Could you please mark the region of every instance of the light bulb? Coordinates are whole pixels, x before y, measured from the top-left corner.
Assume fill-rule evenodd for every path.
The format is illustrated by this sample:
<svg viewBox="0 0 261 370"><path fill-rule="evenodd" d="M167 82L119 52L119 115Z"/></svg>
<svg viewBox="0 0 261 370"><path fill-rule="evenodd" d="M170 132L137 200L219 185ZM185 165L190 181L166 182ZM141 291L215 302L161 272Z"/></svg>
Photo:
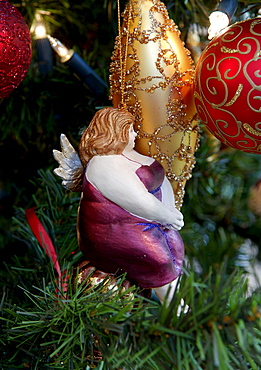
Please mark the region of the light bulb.
<svg viewBox="0 0 261 370"><path fill-rule="evenodd" d="M230 21L228 15L225 13L221 11L215 11L211 13L209 17L210 22L210 26L208 30L208 34L209 34L208 38L211 39L219 34L219 32L228 26Z"/></svg>
<svg viewBox="0 0 261 370"><path fill-rule="evenodd" d="M61 62L64 63L70 59L71 59L72 56L74 52L75 51L67 49L65 45L63 44L57 39L49 35L48 36L49 41L51 45L51 46L61 59Z"/></svg>
<svg viewBox="0 0 261 370"><path fill-rule="evenodd" d="M38 39L46 38L46 29L44 25L39 23L40 24L37 24L34 31L35 33L35 38Z"/></svg>
<svg viewBox="0 0 261 370"><path fill-rule="evenodd" d="M47 38L47 33L46 26L44 20L42 16L39 12L35 12L35 17L31 27L30 32L32 33L35 40Z"/></svg>

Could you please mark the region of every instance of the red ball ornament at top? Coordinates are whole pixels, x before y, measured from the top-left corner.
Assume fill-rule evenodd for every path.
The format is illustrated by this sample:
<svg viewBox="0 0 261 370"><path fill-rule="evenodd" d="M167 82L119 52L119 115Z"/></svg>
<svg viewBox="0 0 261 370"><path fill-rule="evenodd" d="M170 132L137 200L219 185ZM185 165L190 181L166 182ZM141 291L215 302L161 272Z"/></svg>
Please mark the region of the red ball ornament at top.
<svg viewBox="0 0 261 370"><path fill-rule="evenodd" d="M254 18L233 24L211 41L203 52L198 62L196 69L195 94L195 101L198 113L201 119L208 129L214 136L227 145L245 152L261 154L261 18Z"/></svg>
<svg viewBox="0 0 261 370"><path fill-rule="evenodd" d="M30 64L32 52L31 49L31 36L28 27L19 11L12 5L8 1L0 0L0 98L7 97L21 82L25 76Z"/></svg>

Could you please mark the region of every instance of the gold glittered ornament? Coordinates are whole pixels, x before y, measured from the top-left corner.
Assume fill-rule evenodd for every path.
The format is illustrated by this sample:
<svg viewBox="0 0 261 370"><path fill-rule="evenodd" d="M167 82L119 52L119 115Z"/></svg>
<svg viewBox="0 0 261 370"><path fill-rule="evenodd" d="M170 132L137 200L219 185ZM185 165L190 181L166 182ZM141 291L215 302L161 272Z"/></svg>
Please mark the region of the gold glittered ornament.
<svg viewBox="0 0 261 370"><path fill-rule="evenodd" d="M175 24L169 17L167 10L164 4L158 0L130 0L126 6L123 15L123 23L119 30L119 35L116 39L110 70L110 85L111 97L114 106L126 109L132 113L136 120L135 130L138 134L135 149L142 154L151 156L161 162L165 169L167 177L171 181L175 195L176 207L180 210L183 200L185 183L191 177L191 173L195 163L194 153L198 146L198 133L197 118L193 95L194 71L194 65L189 52L180 38L180 33Z"/></svg>

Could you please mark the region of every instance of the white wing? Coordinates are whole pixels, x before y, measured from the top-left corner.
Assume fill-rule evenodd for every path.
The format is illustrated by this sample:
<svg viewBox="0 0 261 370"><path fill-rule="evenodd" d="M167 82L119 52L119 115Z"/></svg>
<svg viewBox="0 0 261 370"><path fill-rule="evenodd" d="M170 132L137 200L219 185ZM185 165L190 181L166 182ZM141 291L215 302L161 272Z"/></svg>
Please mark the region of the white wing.
<svg viewBox="0 0 261 370"><path fill-rule="evenodd" d="M80 159L78 154L73 147L65 135L61 134L60 138L61 150L63 151L53 150L53 155L55 159L59 164L58 168L54 169L54 173L62 179L62 185L67 189L73 191L81 191L82 187L82 182L84 170Z"/></svg>

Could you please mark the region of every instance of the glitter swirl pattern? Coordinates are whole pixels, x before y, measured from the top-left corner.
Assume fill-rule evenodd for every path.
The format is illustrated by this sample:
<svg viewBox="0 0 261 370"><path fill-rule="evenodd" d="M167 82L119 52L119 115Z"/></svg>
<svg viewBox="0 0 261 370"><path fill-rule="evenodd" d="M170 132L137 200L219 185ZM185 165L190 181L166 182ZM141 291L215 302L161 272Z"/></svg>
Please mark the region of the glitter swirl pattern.
<svg viewBox="0 0 261 370"><path fill-rule="evenodd" d="M29 30L22 16L18 10L8 2L3 0L0 0L0 98L7 97L21 82L25 76L30 64L32 51L31 50L31 38Z"/></svg>
<svg viewBox="0 0 261 370"><path fill-rule="evenodd" d="M212 40L202 54L198 62L196 69L195 101L200 118L212 134L221 141L230 147L251 153L256 153L261 154L261 18L256 18L236 23L228 28L220 35Z"/></svg>

